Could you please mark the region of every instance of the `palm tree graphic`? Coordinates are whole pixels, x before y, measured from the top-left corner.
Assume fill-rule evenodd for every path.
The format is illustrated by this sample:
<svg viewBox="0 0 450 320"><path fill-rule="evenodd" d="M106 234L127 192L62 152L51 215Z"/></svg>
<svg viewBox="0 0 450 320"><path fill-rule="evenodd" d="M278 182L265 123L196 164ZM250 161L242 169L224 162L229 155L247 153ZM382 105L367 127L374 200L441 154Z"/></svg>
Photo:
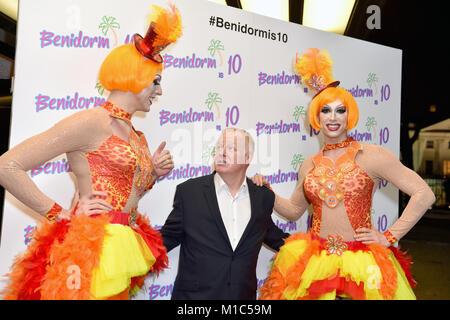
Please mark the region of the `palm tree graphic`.
<svg viewBox="0 0 450 320"><path fill-rule="evenodd" d="M120 25L117 21L116 23L116 18L111 16L110 17L104 16L103 15L99 28L103 34L103 35L107 35L109 30L113 31L114 39L114 43L113 47L116 47L118 43L118 38L116 33L113 29L120 29Z"/></svg>
<svg viewBox="0 0 450 320"><path fill-rule="evenodd" d="M304 122L305 118L306 112L303 106L296 106L294 111L293 116L296 122L298 122L300 117L303 119Z"/></svg>
<svg viewBox="0 0 450 320"><path fill-rule="evenodd" d="M303 162L305 160L302 154L294 154L293 158L291 162L293 169L297 171L299 167Z"/></svg>
<svg viewBox="0 0 450 320"><path fill-rule="evenodd" d="M215 105L218 111L218 117L220 120L220 110L218 104L218 103L222 103L222 99L217 92L210 92L209 91L207 101L206 99L205 103L209 110L211 110L213 105Z"/></svg>
<svg viewBox="0 0 450 320"><path fill-rule="evenodd" d="M377 124L375 117L371 117L369 116L366 121L365 125L368 131L370 131L372 128L373 134L372 141L374 141L376 136L376 129L375 127Z"/></svg>
<svg viewBox="0 0 450 320"><path fill-rule="evenodd" d="M223 59L220 51L222 51L224 50L224 46L221 42L220 40L211 40L208 50L213 58L217 52L220 59L219 61L219 65L221 66L223 62Z"/></svg>
<svg viewBox="0 0 450 320"><path fill-rule="evenodd" d="M105 89L100 82L101 81L97 81L97 82L95 86L95 90L96 88L98 92L102 97L103 95L103 94L105 90Z"/></svg>
<svg viewBox="0 0 450 320"><path fill-rule="evenodd" d="M375 73L369 73L368 77L367 82L370 88L372 88L372 84L373 85L375 86L375 94L377 94L377 87L376 83L378 82L378 79Z"/></svg>

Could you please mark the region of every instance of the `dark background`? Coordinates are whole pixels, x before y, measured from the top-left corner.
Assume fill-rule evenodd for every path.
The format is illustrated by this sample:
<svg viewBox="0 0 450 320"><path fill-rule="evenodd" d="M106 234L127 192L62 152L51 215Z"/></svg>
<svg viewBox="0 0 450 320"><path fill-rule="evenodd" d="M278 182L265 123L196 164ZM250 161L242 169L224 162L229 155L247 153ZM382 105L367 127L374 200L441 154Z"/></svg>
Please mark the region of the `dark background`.
<svg viewBox="0 0 450 320"><path fill-rule="evenodd" d="M444 86L449 70L449 51L445 49L448 26L446 14L445 1L429 1L423 3L401 0L357 0L344 35L363 40L400 49L403 51L402 60L401 134L401 160L407 166L412 168L412 143L416 140L420 129L450 117L449 107L444 101ZM10 95L11 79L0 79L0 154L8 150L9 129L11 102ZM0 31L3 35L0 39L0 54L13 60L15 53L16 22L0 12ZM371 14L366 13L367 7L374 4L381 8L381 28L369 30L366 25L367 20ZM302 16L303 0L290 0L290 21L301 24ZM240 8L240 0L227 0L228 5ZM412 130L416 133L410 139L408 135L408 130ZM429 112L432 105L436 106L435 112Z"/></svg>

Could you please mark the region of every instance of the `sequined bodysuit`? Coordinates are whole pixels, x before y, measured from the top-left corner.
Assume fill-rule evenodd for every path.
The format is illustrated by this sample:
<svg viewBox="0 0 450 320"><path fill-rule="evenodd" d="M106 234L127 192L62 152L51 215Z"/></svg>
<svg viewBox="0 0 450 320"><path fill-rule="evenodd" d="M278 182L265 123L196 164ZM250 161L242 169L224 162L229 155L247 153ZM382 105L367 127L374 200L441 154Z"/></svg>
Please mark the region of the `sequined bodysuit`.
<svg viewBox="0 0 450 320"><path fill-rule="evenodd" d="M116 135L112 135L97 149L86 154L87 159L89 163L92 180L92 189L98 191L104 191L108 193L107 201L118 211L122 211L127 205L131 193L133 189L133 180L136 188L135 193L140 197L144 192L152 187L152 177L150 173L153 169L150 161L140 161L140 153L149 154L145 138L142 133L139 132L134 138L142 144L134 143L133 149L133 134L131 138L131 144L123 140ZM107 102L103 107L109 111L111 116L129 121L129 115L123 114L122 110Z"/></svg>
<svg viewBox="0 0 450 320"><path fill-rule="evenodd" d="M10 150L1 157L0 166L0 180L4 187L19 200L39 214L44 215L51 209L55 201L43 193L34 183L27 172L33 168L62 154L66 154L67 158L77 182L77 188L81 197L88 195L93 191L102 191L107 193L108 197L104 200L113 205L114 210L128 212L132 209L136 208L139 200L145 191L152 187L152 169L151 158L144 135L133 128L129 119L131 116L119 108L107 102L103 106L78 112L62 120L47 130L24 141ZM112 129L113 118L120 119L127 123L130 138L128 142L124 140L125 134L120 133L121 139Z"/></svg>
<svg viewBox="0 0 450 320"><path fill-rule="evenodd" d="M355 163L355 157L358 151L362 149L361 145L357 142L353 141L344 154L334 163L330 158L324 157L322 151L313 157L314 168L306 175L304 182L305 195L313 207L313 222L311 232L319 237L321 233L322 213L325 206L331 209L338 207L341 201L343 202L345 211L352 228L355 232L359 227L371 228L371 208L374 183L370 176ZM328 210L331 215L335 210Z"/></svg>

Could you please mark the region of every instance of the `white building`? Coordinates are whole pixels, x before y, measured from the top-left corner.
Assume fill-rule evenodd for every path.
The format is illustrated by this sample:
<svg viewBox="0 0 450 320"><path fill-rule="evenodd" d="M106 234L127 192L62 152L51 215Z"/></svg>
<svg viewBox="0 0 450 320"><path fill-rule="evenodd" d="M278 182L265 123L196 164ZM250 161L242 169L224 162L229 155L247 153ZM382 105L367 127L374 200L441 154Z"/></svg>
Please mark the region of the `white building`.
<svg viewBox="0 0 450 320"><path fill-rule="evenodd" d="M425 179L436 194L436 206L444 205L448 203L449 195L446 195L445 184L447 184L447 193L449 192L448 187L448 180L450 177L450 118L445 120L424 128L420 131L418 139L413 143L413 165L416 172Z"/></svg>

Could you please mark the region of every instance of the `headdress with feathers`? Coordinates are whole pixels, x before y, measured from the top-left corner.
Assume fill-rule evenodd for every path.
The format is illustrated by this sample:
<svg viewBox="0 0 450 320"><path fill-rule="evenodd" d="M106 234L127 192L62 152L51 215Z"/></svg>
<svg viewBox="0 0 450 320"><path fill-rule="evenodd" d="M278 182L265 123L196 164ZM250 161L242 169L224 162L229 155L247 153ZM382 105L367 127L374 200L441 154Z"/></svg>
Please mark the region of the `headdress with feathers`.
<svg viewBox="0 0 450 320"><path fill-rule="evenodd" d="M336 87L341 82L335 81L332 72L332 66L333 62L327 50L320 50L316 48L309 48L300 58L296 55L296 62L295 67L302 78L302 82L316 93L314 97L316 96L325 89L329 87Z"/></svg>
<svg viewBox="0 0 450 320"><path fill-rule="evenodd" d="M311 126L320 131L320 124L318 118L318 114L322 103L328 99L339 97L348 109L347 130L354 128L358 122L359 114L359 110L356 102L352 95L348 91L343 88L336 88L341 83L333 78L332 69L333 62L329 54L326 50L320 50L316 48L309 48L299 59L296 55L296 63L295 67L302 78L302 82L315 92L316 92L310 104L309 113L309 118ZM315 100L315 98L326 89L332 87L336 89L329 95L325 93Z"/></svg>
<svg viewBox="0 0 450 320"><path fill-rule="evenodd" d="M175 42L182 34L182 27L181 18L178 10L174 5L170 4L167 10L156 5L152 5L151 13L149 19L149 26L146 34L144 38L138 34L134 35L135 46L140 53L147 58L159 63L162 63L162 58L160 54L161 51L170 44Z"/></svg>

